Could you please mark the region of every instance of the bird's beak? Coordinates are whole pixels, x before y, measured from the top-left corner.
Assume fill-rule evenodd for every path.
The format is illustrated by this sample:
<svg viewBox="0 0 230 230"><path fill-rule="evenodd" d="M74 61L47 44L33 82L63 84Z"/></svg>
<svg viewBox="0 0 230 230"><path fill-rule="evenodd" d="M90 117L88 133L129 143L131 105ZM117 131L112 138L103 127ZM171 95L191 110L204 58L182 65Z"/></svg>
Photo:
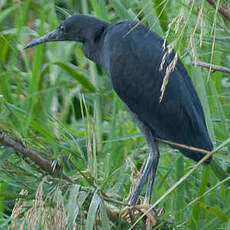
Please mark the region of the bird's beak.
<svg viewBox="0 0 230 230"><path fill-rule="evenodd" d="M26 45L25 45L23 49L26 49L37 45L43 43L54 41L59 41L63 40L63 39L58 29L53 30L52 32L48 33L45 35L37 39L32 41Z"/></svg>

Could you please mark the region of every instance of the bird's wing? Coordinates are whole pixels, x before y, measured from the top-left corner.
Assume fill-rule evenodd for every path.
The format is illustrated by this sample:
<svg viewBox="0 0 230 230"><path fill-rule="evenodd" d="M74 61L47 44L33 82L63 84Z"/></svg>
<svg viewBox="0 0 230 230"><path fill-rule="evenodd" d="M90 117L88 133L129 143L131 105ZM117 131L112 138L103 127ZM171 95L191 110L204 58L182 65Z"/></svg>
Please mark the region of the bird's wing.
<svg viewBox="0 0 230 230"><path fill-rule="evenodd" d="M170 75L169 80L164 95L163 100L159 102L161 93L160 91L167 65L171 62L174 56L173 53L167 58L164 67L162 71L159 70L164 53L162 46L163 42L156 34L148 31L146 27L140 25L135 30L130 32L127 36L121 36L127 29L131 25L123 25L123 28L120 28L120 37L118 32L115 37L111 32L110 37L106 38L110 48L107 57L108 62L107 71L110 76L114 89L130 110L138 116L140 120L150 127L156 136L175 142L200 148L204 148L210 150L212 147L207 131L203 111L198 97L186 70L180 60L177 63L175 68ZM190 156L190 158L196 159Z"/></svg>

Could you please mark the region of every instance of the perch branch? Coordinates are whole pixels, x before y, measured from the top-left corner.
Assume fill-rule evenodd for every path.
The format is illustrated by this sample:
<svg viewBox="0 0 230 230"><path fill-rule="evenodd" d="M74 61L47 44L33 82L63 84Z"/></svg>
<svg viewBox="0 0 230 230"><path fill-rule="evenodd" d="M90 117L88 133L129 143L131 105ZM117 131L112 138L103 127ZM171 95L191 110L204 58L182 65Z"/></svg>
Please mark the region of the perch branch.
<svg viewBox="0 0 230 230"><path fill-rule="evenodd" d="M211 64L203 62L192 62L193 65L202 67L213 70L213 71L217 71L226 73L230 73L230 69L225 67Z"/></svg>
<svg viewBox="0 0 230 230"><path fill-rule="evenodd" d="M221 6L220 6L218 10L218 12L224 16L229 22L230 20L230 14L227 9ZM216 2L215 4L214 0L207 0L208 3L215 9L216 9Z"/></svg>
<svg viewBox="0 0 230 230"><path fill-rule="evenodd" d="M52 165L52 162L49 161L40 156L37 152L32 149L28 147L24 146L24 144L20 141L8 136L4 131L0 129L0 143L9 146L13 148L18 152L22 154L30 159L42 168L42 169L50 174L53 174L56 170L56 172L60 171L61 168L60 165L57 165L55 169ZM63 178L73 183L73 180L65 175L63 175Z"/></svg>

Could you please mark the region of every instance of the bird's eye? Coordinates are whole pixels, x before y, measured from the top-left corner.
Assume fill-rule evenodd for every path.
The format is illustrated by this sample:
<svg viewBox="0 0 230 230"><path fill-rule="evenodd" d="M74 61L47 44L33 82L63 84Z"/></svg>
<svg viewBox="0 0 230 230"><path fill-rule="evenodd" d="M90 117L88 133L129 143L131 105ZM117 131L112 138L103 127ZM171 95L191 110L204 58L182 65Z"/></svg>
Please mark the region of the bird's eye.
<svg viewBox="0 0 230 230"><path fill-rule="evenodd" d="M60 26L60 31L65 32L65 30L64 26Z"/></svg>

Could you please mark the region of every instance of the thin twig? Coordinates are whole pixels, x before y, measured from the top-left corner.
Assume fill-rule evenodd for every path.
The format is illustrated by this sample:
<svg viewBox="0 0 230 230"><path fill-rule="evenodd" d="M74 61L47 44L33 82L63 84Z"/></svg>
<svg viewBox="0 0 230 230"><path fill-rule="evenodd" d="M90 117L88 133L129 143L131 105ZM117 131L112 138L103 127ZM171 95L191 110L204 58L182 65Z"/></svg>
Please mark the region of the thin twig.
<svg viewBox="0 0 230 230"><path fill-rule="evenodd" d="M221 6L220 6L218 10L218 12L224 16L229 22L230 20L230 14L227 9ZM215 4L214 0L207 0L208 3L215 9L216 9L216 2Z"/></svg>
<svg viewBox="0 0 230 230"><path fill-rule="evenodd" d="M32 160L37 164L44 170L50 173L54 172L53 171L52 164L47 160L43 158L37 153L33 150L27 147L25 147L23 143L10 137L4 132L1 129L0 132L0 142L15 149L17 151L21 153L26 156Z"/></svg>
<svg viewBox="0 0 230 230"><path fill-rule="evenodd" d="M175 146L185 149L191 150L192 151L199 152L205 154L209 154L210 152L210 151L203 149L191 146L186 145L173 142L159 138L155 138L156 140L161 142L164 143Z"/></svg>
<svg viewBox="0 0 230 230"><path fill-rule="evenodd" d="M209 69L211 69L213 71L217 71L226 73L230 73L230 68L225 67L211 64L210 63L200 62L192 62L193 65L203 67Z"/></svg>
<svg viewBox="0 0 230 230"><path fill-rule="evenodd" d="M25 147L23 143L20 141L8 136L4 131L0 129L0 143L9 146L13 148L18 152L29 158L38 165L44 170L50 174L54 174L56 172L60 172L61 168L61 166L60 165L56 165L55 169L52 165L52 162L47 160L40 156L41 155L29 147ZM63 174L63 178L72 183L73 183L73 180L67 176Z"/></svg>

